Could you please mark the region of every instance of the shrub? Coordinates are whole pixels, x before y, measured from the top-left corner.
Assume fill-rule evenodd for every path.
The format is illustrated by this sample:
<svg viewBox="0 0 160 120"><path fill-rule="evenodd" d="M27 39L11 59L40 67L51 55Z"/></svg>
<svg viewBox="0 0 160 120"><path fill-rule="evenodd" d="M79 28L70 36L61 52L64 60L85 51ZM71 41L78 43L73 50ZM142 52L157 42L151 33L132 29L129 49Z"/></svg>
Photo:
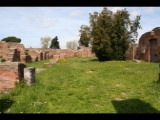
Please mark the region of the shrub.
<svg viewBox="0 0 160 120"><path fill-rule="evenodd" d="M1 62L5 62L6 60L5 59L1 59Z"/></svg>

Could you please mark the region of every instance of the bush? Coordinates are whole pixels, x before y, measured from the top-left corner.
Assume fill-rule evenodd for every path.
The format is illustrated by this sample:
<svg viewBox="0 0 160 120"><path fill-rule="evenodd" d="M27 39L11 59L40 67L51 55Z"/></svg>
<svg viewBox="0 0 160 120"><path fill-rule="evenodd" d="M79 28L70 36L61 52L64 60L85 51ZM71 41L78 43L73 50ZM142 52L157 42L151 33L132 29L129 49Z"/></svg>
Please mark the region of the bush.
<svg viewBox="0 0 160 120"><path fill-rule="evenodd" d="M5 59L1 59L1 62L5 62L6 60Z"/></svg>
<svg viewBox="0 0 160 120"><path fill-rule="evenodd" d="M28 51L25 51L25 55L29 55Z"/></svg>

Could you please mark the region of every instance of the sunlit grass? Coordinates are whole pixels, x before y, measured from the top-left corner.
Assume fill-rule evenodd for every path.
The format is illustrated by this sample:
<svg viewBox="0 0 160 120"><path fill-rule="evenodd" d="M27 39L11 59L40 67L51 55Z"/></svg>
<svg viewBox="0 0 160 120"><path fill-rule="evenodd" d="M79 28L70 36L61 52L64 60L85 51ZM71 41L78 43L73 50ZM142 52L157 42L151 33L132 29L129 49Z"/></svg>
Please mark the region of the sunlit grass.
<svg viewBox="0 0 160 120"><path fill-rule="evenodd" d="M7 103L7 100L13 103L8 106L3 106L0 110L3 113L159 113L160 109L160 84L157 84L159 70L158 63L145 63L147 62L138 63L130 61L114 61L100 62L95 58L81 58L76 57L72 58L69 58L64 61L62 60L55 64L49 67L43 65L49 60L30 63L27 63L27 66L46 69L46 70L36 74L36 82L32 86L28 86L23 82L19 84L15 87L11 93L5 95L3 94L0 95L0 103L3 104Z"/></svg>

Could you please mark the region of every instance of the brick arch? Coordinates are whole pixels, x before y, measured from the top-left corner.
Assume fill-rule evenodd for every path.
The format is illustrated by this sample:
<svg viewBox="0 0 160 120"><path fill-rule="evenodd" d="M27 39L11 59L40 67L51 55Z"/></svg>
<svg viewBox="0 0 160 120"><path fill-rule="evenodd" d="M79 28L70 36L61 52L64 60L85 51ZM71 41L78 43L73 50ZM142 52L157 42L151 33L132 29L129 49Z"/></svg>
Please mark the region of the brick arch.
<svg viewBox="0 0 160 120"><path fill-rule="evenodd" d="M147 32L140 37L139 42L138 53L138 57L141 61L142 60L149 62L159 62L160 60L160 29L155 30L153 32L153 30L149 32Z"/></svg>

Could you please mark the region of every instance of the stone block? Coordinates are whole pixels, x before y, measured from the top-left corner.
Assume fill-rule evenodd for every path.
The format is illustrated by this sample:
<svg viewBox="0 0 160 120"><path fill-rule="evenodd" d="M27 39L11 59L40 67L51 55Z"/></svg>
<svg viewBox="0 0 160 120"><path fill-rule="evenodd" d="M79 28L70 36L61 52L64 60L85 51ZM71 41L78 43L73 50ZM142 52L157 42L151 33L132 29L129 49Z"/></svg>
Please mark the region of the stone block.
<svg viewBox="0 0 160 120"><path fill-rule="evenodd" d="M24 68L24 78L28 86L32 85L33 82L34 84L35 80L35 67L26 67L28 68Z"/></svg>

